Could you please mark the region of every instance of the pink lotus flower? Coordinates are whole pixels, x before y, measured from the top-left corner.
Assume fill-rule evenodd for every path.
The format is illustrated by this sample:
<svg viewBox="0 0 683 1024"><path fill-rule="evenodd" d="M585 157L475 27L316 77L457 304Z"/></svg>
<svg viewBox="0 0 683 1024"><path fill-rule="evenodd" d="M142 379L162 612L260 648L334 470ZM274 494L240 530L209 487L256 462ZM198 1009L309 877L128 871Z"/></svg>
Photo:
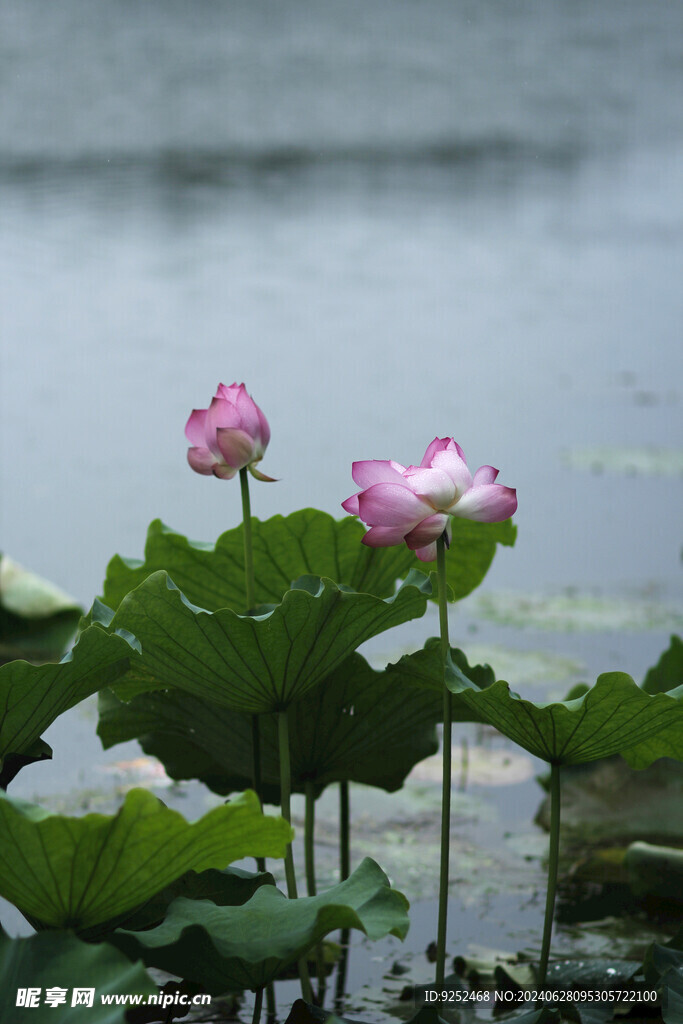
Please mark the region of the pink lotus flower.
<svg viewBox="0 0 683 1024"><path fill-rule="evenodd" d="M213 475L222 479L230 479L245 466L257 479L270 482L274 479L264 475L253 467L262 459L270 439L270 429L264 414L248 394L244 385L235 383L228 387L220 383L216 393L208 409L194 409L185 427L186 436L193 446L188 449L187 458L192 469L203 475Z"/></svg>
<svg viewBox="0 0 683 1024"><path fill-rule="evenodd" d="M353 463L352 475L355 483L363 489L342 503L342 507L351 514L357 516L370 527L361 541L371 547L391 546L405 541L421 561L427 562L436 560L436 541L445 531L448 543L452 536L451 516L483 522L498 522L510 518L517 509L516 490L494 483L499 471L490 466L482 466L472 478L462 448L451 438L436 438L427 449L419 467L411 466L407 468L393 461L370 460Z"/></svg>

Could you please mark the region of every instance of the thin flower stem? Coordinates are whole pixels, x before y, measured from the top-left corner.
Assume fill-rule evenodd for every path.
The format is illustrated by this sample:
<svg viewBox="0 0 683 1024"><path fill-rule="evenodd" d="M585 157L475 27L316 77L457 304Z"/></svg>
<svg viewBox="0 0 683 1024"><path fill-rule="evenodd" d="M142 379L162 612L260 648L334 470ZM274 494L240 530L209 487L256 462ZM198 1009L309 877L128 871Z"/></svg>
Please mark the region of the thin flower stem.
<svg viewBox="0 0 683 1024"><path fill-rule="evenodd" d="M550 951L557 883L559 856L560 822L561 804L560 765L552 762L551 767L550 794L551 806L547 894L542 945L538 976L538 987L542 989L545 985Z"/></svg>
<svg viewBox="0 0 683 1024"><path fill-rule="evenodd" d="M240 478L243 518L243 531L245 578L246 604L247 613L251 612L255 605L255 587L253 563L250 498L247 467L243 467L240 471ZM260 736L258 716L252 714L252 786L262 804L261 779ZM264 858L257 858L257 866L259 871L265 871L266 865Z"/></svg>
<svg viewBox="0 0 683 1024"><path fill-rule="evenodd" d="M267 1011L266 1016L267 1024L275 1024L277 1010L275 996L274 982L269 982L266 987L266 1003Z"/></svg>
<svg viewBox="0 0 683 1024"><path fill-rule="evenodd" d="M263 999L263 988L256 989L252 1019L252 1024L259 1024L261 1016L262 1003Z"/></svg>
<svg viewBox="0 0 683 1024"><path fill-rule="evenodd" d="M278 722L278 731L280 770L281 812L286 821L291 824L291 808L290 804L291 782L288 717L286 710L277 714ZM291 842L285 854L285 872L288 898L296 899L298 895ZM303 998L308 1004L313 1004L313 993L305 958L301 958L298 965Z"/></svg>
<svg viewBox="0 0 683 1024"><path fill-rule="evenodd" d="M263 804L261 765L260 738L260 730L259 717L256 713L251 716L252 736L252 786L262 806ZM258 870L262 872L266 871L266 861L265 857L257 857L256 860Z"/></svg>
<svg viewBox="0 0 683 1024"><path fill-rule="evenodd" d="M340 789L340 880L344 881L350 876L350 820L349 787L348 781L341 781ZM348 959L348 950L350 938L350 929L342 929L340 936L341 955L338 962L335 989L335 1012L340 1015L343 1011Z"/></svg>
<svg viewBox="0 0 683 1024"><path fill-rule="evenodd" d="M437 990L443 987L445 972L449 870L450 815L451 797L451 695L445 684L445 675L450 648L449 644L445 542L443 534L437 541L437 561L439 612L443 679L443 754L440 873L437 940L436 983Z"/></svg>
<svg viewBox="0 0 683 1024"><path fill-rule="evenodd" d="M314 897L317 893L315 870L315 797L312 780L307 780L305 786L305 868L308 897ZM326 986L326 977L323 948L322 943L318 943L315 949L318 986L317 999L318 1005L323 1005Z"/></svg>
<svg viewBox="0 0 683 1024"><path fill-rule="evenodd" d="M247 612L251 612L255 606L255 590L252 543L250 497L249 493L248 472L246 466L240 470L240 478L243 518L244 558Z"/></svg>
<svg viewBox="0 0 683 1024"><path fill-rule="evenodd" d="M307 781L305 785L305 867L308 896L316 896L316 884L314 858L315 801L312 781Z"/></svg>
<svg viewBox="0 0 683 1024"><path fill-rule="evenodd" d="M349 784L347 780L340 783L340 876L342 882L350 876L350 813Z"/></svg>

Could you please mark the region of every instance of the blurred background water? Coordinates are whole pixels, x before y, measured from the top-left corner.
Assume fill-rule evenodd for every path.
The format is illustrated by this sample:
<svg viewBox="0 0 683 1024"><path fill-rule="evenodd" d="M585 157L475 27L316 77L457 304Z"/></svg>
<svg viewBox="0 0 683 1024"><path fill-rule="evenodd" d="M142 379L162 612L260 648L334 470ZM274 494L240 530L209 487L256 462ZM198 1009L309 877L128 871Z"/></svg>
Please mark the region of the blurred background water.
<svg viewBox="0 0 683 1024"><path fill-rule="evenodd" d="M341 516L340 502L354 490L349 469L354 458L389 458L416 463L433 436L455 435L473 466L492 462L519 495L517 547L500 553L482 591L501 609L497 623L461 611L453 636L493 648L501 673L515 684L567 685L607 668L624 668L639 678L680 622L681 348L683 245L683 5L677 3L497 0L290 0L285 4L246 0L5 0L0 9L0 549L90 605L113 552L141 556L147 522L157 516L189 536L209 541L240 520L239 487L194 475L185 464L184 426L191 408L207 406L218 382L244 381L270 420L273 437L262 468L281 482L252 486L252 511L262 519L309 504ZM135 743L101 755L91 702L57 722L46 736L55 747L54 766L33 765L12 788L17 796L106 788L92 764L138 754ZM539 797L529 769L523 782L496 790L491 849L529 816ZM603 621L592 608L546 632L538 621L558 597L605 597ZM525 636L505 625L521 595L538 595ZM526 919L518 898L514 910L502 901L488 924ZM435 618L403 635L413 647L437 628ZM397 653L392 639L381 637L372 650L377 661ZM484 935L478 909L470 931L460 922L461 940ZM527 661L506 664L511 646ZM540 924L540 902L532 911L532 933Z"/></svg>
<svg viewBox="0 0 683 1024"><path fill-rule="evenodd" d="M271 421L273 440L262 468L282 482L254 488L253 509L262 519L309 503L335 513L351 489L350 462L366 456L416 462L434 435L455 435L474 464L493 463L519 492L520 542L495 568L498 586L647 586L668 595L678 584L680 482L683 127L683 6L623 0L615 4L421 0L247 2L134 0L6 0L0 11L0 120L2 396L1 549L90 603L111 553L140 554L146 522L157 516L189 535L210 540L239 519L239 488L194 476L185 465L184 423L192 406L206 407L218 381L244 381ZM613 473L614 450L646 459L664 450L665 472ZM606 457L581 456L596 446Z"/></svg>

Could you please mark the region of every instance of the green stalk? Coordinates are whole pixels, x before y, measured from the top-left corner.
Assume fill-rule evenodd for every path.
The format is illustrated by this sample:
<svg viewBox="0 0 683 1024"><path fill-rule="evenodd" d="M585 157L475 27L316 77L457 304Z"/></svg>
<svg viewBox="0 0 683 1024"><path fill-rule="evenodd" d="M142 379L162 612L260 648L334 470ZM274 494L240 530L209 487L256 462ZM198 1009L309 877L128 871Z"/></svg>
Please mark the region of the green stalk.
<svg viewBox="0 0 683 1024"><path fill-rule="evenodd" d="M347 780L340 783L340 880L344 881L350 876L350 816L349 793L349 784Z"/></svg>
<svg viewBox="0 0 683 1024"><path fill-rule="evenodd" d="M259 717L256 713L251 716L252 734L252 786L262 806L263 804L261 766L260 739L260 732ZM266 861L265 857L257 857L256 860L258 870L262 872L266 871Z"/></svg>
<svg viewBox="0 0 683 1024"><path fill-rule="evenodd" d="M240 478L243 518L244 559L247 611L249 613L255 608L255 590L252 543L250 499L247 467L243 467L240 471Z"/></svg>
<svg viewBox="0 0 683 1024"><path fill-rule="evenodd" d="M307 780L305 786L305 868L308 897L316 896L317 890L315 872L314 847L315 825L315 798L312 780ZM315 950L318 987L317 999L319 1005L323 1005L326 986L326 976L323 949L322 943L318 943Z"/></svg>
<svg viewBox="0 0 683 1024"><path fill-rule="evenodd" d="M246 606L248 614L256 605L252 539L250 498L247 466L240 469L240 479L243 519L243 530ZM260 729L258 715L254 714L252 718L252 772L253 788L257 795L263 806L260 743ZM266 987L268 1020L274 1019L276 1011L274 987L271 981ZM266 859L260 856L256 860L258 871L266 871ZM260 1016L263 990L257 993L259 1018Z"/></svg>
<svg viewBox="0 0 683 1024"><path fill-rule="evenodd" d="M436 971L436 988L441 989L444 983L445 971L449 869L450 816L451 800L451 704L450 693L445 684L446 670L450 648L449 644L447 594L445 538L443 534L437 541L437 566L440 631L443 674L443 761L441 827L441 846Z"/></svg>
<svg viewBox="0 0 683 1024"><path fill-rule="evenodd" d="M548 873L548 882L541 956L539 964L538 983L539 988L543 988L545 984L549 957L556 895L559 858L560 820L561 804L560 765L552 762L551 767L550 793L551 807Z"/></svg>
<svg viewBox="0 0 683 1024"><path fill-rule="evenodd" d="M305 867L308 896L316 896L316 887L314 855L315 801L312 782L307 780L305 786Z"/></svg>
<svg viewBox="0 0 683 1024"><path fill-rule="evenodd" d="M341 781L340 786L340 881L346 880L350 874L350 822L349 785L348 781ZM350 929L342 929L340 936L341 952L337 968L334 1005L336 1013L342 1015L344 1007L344 998L347 972L350 935Z"/></svg>
<svg viewBox="0 0 683 1024"><path fill-rule="evenodd" d="M247 614L251 612L255 606L255 586L253 562L250 498L247 467L243 467L240 471L240 479L243 517L243 533L246 603ZM253 787L262 805L261 778L260 736L258 716L252 714L252 783ZM257 867L259 871L265 871L266 867L265 858L257 858Z"/></svg>
<svg viewBox="0 0 683 1024"><path fill-rule="evenodd" d="M288 716L286 711L282 711L277 714L278 722L278 731L280 770L281 812L286 821L291 824L291 808L290 804L291 786ZM287 848L285 859L285 871L288 899L296 899L298 895L291 842ZM314 1002L312 989L305 958L302 958L298 963L303 999L310 1004Z"/></svg>
<svg viewBox="0 0 683 1024"><path fill-rule="evenodd" d="M266 1016L267 1024L275 1024L277 1010L276 1006L274 985L273 982L269 982L266 987L266 1005L267 1011Z"/></svg>
<svg viewBox="0 0 683 1024"><path fill-rule="evenodd" d="M254 1007L252 1019L252 1024L259 1024L261 1015L263 996L263 987L257 989L255 994Z"/></svg>

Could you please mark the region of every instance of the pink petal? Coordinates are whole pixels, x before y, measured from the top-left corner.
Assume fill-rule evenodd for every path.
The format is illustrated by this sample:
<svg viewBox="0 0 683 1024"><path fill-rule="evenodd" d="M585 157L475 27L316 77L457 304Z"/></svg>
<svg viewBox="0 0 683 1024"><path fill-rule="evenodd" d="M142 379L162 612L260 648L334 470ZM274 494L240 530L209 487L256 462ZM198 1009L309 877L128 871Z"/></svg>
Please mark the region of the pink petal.
<svg viewBox="0 0 683 1024"><path fill-rule="evenodd" d="M403 476L404 468L392 460L365 460L352 463L352 477L355 483L362 489L366 489L377 483L389 483L404 484Z"/></svg>
<svg viewBox="0 0 683 1024"><path fill-rule="evenodd" d="M437 555L437 545L435 540L433 543L421 548L415 549L415 554L422 562L431 562L436 561Z"/></svg>
<svg viewBox="0 0 683 1024"><path fill-rule="evenodd" d="M227 465L239 470L255 459L256 455L252 438L242 430L231 428L219 428L216 432L216 442L221 455Z"/></svg>
<svg viewBox="0 0 683 1024"><path fill-rule="evenodd" d="M498 475L499 471L493 467L489 466L482 466L475 472L473 480L473 486L478 486L493 483Z"/></svg>
<svg viewBox="0 0 683 1024"><path fill-rule="evenodd" d="M435 454L439 451L445 450L447 443L450 439L446 438L439 439L437 436L430 444L427 448L419 467L423 468L431 466L432 460Z"/></svg>
<svg viewBox="0 0 683 1024"><path fill-rule="evenodd" d="M448 443L447 450L455 451L457 455L461 458L463 462L467 463L466 457L460 445L451 438Z"/></svg>
<svg viewBox="0 0 683 1024"><path fill-rule="evenodd" d="M220 453L216 437L217 430L221 428L240 428L240 417L235 407L227 400L215 397L212 401L207 412L205 428L206 434L206 443L218 458Z"/></svg>
<svg viewBox="0 0 683 1024"><path fill-rule="evenodd" d="M351 515L359 516L359 504L358 500L360 491L341 503L342 507Z"/></svg>
<svg viewBox="0 0 683 1024"><path fill-rule="evenodd" d="M405 481L415 493L425 498L435 510L446 510L456 499L457 495L455 485L448 474L437 468L417 468L406 472Z"/></svg>
<svg viewBox="0 0 683 1024"><path fill-rule="evenodd" d="M234 467L225 465L221 463L216 463L213 468L213 475L220 479L231 479L236 475L237 471Z"/></svg>
<svg viewBox="0 0 683 1024"><path fill-rule="evenodd" d="M420 464L421 468L431 466L434 455L438 452L449 450L455 451L461 457L463 461L466 461L463 451L453 438L437 438L430 443Z"/></svg>
<svg viewBox="0 0 683 1024"><path fill-rule="evenodd" d="M256 406L259 421L261 445L264 452L269 443L271 434L269 425L267 420L260 408Z"/></svg>
<svg viewBox="0 0 683 1024"><path fill-rule="evenodd" d="M261 434L261 425L259 419L257 406L242 385L236 397L235 405L240 417L240 428L246 432L253 439L260 438Z"/></svg>
<svg viewBox="0 0 683 1024"><path fill-rule="evenodd" d="M215 458L208 448L202 447L192 447L188 449L187 456L188 463L194 471L203 475L212 475L213 469L215 462Z"/></svg>
<svg viewBox="0 0 683 1024"><path fill-rule="evenodd" d="M379 526L372 526L366 533L361 540L367 546L374 547L393 546L402 542L404 538L405 531L403 527Z"/></svg>
<svg viewBox="0 0 683 1024"><path fill-rule="evenodd" d="M481 522L498 522L508 519L513 515L517 508L516 490L497 484L487 484L473 487L454 505L450 511L455 516Z"/></svg>
<svg viewBox="0 0 683 1024"><path fill-rule="evenodd" d="M410 529L433 511L429 505L406 486L392 483L378 483L359 493L359 517L370 526L404 526L406 530Z"/></svg>
<svg viewBox="0 0 683 1024"><path fill-rule="evenodd" d="M240 388L244 388L244 384L238 385L235 383L227 387L222 383L218 385L215 397L228 401L230 404L234 405L236 400L236 395Z"/></svg>
<svg viewBox="0 0 683 1024"><path fill-rule="evenodd" d="M426 546L415 549L416 556L423 562L432 562L437 560L437 542L436 540ZM446 536L448 545L450 545L452 538L452 519L450 515L447 518L447 523L445 527Z"/></svg>
<svg viewBox="0 0 683 1024"><path fill-rule="evenodd" d="M207 409L194 409L191 414L187 422L185 429L185 434L188 440L194 445L198 447L206 447L207 443L205 429L207 413Z"/></svg>
<svg viewBox="0 0 683 1024"><path fill-rule="evenodd" d="M441 470L447 474L453 482L459 495L461 495L471 487L473 482L471 474L464 459L453 449L449 449L441 452L437 452L433 458L432 463L433 468Z"/></svg>
<svg viewBox="0 0 683 1024"><path fill-rule="evenodd" d="M444 531L449 521L449 516L441 513L429 517L420 523L404 537L408 547L413 550L419 549L436 541Z"/></svg>

